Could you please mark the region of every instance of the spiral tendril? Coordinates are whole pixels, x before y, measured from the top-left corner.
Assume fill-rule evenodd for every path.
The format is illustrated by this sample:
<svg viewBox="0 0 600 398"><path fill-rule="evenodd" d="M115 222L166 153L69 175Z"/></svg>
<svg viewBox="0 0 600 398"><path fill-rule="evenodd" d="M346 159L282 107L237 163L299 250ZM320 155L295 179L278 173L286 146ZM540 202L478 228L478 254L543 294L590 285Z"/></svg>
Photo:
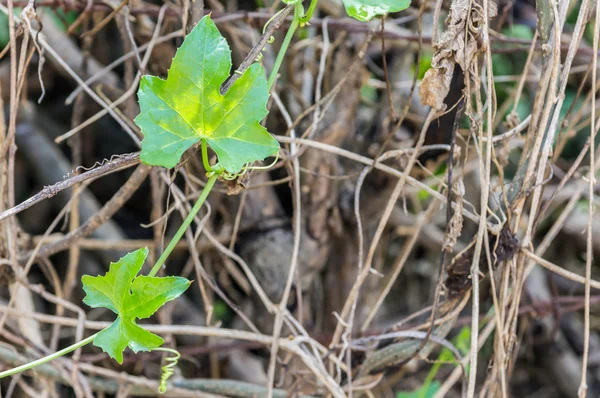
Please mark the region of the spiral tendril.
<svg viewBox="0 0 600 398"><path fill-rule="evenodd" d="M160 347L152 350L153 351L161 351L166 352L173 355L167 357L164 359L166 363L165 365L161 367L161 378L160 378L158 391L161 395L167 392L167 382L170 377L174 374L175 370L181 355L177 350L168 348L164 348Z"/></svg>
<svg viewBox="0 0 600 398"><path fill-rule="evenodd" d="M277 17L280 14L285 10L283 9L279 11L268 20L265 24L263 28L263 34L265 33L268 27ZM265 49L263 48L260 53L256 59L256 62L261 62L263 58L263 52ZM275 41L275 37L272 35L270 35L267 41L267 44L273 44Z"/></svg>
<svg viewBox="0 0 600 398"><path fill-rule="evenodd" d="M275 157L274 161L270 164L266 166L250 166L250 164L246 164L238 173L229 173L224 171L219 175L222 179L227 181L231 181L243 176L250 170L265 170L269 169L275 165L279 159L279 151Z"/></svg>
<svg viewBox="0 0 600 398"><path fill-rule="evenodd" d="M63 175L63 180L67 179L82 171L86 172L105 165L116 160L132 155L130 154L115 154L109 158L105 158L101 161L96 161L91 167L86 167L81 165L72 170L65 175Z"/></svg>

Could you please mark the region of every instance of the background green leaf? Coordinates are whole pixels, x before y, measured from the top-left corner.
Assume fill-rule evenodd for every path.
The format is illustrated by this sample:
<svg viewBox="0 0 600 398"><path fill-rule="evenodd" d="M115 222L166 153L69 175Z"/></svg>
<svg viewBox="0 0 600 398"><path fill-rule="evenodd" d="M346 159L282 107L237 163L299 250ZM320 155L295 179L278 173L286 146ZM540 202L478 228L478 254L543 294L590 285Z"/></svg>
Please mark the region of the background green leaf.
<svg viewBox="0 0 600 398"><path fill-rule="evenodd" d="M349 16L361 21L369 21L374 17L387 14L393 12L398 12L407 9L410 5L410 0L343 0L346 11Z"/></svg>
<svg viewBox="0 0 600 398"><path fill-rule="evenodd" d="M8 16L4 13L0 13L0 50L4 49L9 42L10 39L9 34Z"/></svg>
<svg viewBox="0 0 600 398"><path fill-rule="evenodd" d="M118 362L122 363L124 350L128 345L134 352L147 351L160 346L164 343L162 338L144 329L135 323L136 318L148 318L167 302L180 296L192 283L183 277L159 277L137 276L143 265L148 253L148 248L142 248L125 256L115 263L111 263L109 270L104 276L93 277L88 275L82 277L83 287L87 295L83 301L92 308L105 307L119 315L111 326L101 331L94 340L94 344L102 349Z"/></svg>
<svg viewBox="0 0 600 398"><path fill-rule="evenodd" d="M188 35L177 52L166 80L153 76L143 76L138 93L141 112L135 120L145 137L142 143L141 158L144 163L172 168L178 163L183 152L204 138L218 156L219 164L230 173L238 173L246 163L261 160L276 153L280 145L259 122L267 115L266 105L269 97L264 70L260 64L253 64L232 86L224 96L220 94L220 86L228 78L231 65L231 52L228 45L209 16L205 16Z"/></svg>

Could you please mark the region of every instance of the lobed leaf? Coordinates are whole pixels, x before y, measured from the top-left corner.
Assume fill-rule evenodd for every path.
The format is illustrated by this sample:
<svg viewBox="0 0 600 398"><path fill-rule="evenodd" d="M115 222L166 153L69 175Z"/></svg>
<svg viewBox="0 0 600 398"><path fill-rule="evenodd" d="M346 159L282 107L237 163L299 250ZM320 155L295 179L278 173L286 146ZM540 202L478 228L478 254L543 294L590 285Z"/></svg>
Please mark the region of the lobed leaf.
<svg viewBox="0 0 600 398"><path fill-rule="evenodd" d="M143 248L128 254L115 263L111 263L109 270L104 276L90 276L85 274L82 278L83 288L86 293L84 303L94 308L104 307L109 309L118 315L115 321L107 328L98 333L93 343L107 353L119 363L123 362L123 352L127 346L135 352L142 351L148 351L161 346L164 342L162 338L144 329L135 323L136 319L142 319L150 317L165 303L178 297L188 288L191 282L185 278L179 277L161 277L137 276L143 265L148 253L148 248Z"/></svg>
<svg viewBox="0 0 600 398"><path fill-rule="evenodd" d="M259 122L267 115L266 106L269 96L264 70L260 64L254 64L236 81L225 95L221 95L220 87L228 77L231 66L231 51L226 41L221 35L208 14L196 26L185 39L174 58L166 80L153 76L144 76L141 81L138 96L141 111L135 120L144 135L140 157L144 163L171 168L177 164L185 151L204 138L218 156L219 164L231 174L238 173L246 163L254 162L275 154L279 149L279 144Z"/></svg>

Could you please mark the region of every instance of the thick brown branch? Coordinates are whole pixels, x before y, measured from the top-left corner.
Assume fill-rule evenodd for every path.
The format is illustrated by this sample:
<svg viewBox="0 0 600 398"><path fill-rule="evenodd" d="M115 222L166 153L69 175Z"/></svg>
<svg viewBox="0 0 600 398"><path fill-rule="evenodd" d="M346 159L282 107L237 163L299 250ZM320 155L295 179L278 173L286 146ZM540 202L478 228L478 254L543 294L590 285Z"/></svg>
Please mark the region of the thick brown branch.
<svg viewBox="0 0 600 398"><path fill-rule="evenodd" d="M23 211L42 201L53 197L60 192L74 185L85 181L91 179L107 175L116 171L128 168L139 163L139 152L120 156L116 159L105 163L96 168L56 183L52 185L44 187L42 191L16 206L7 210L0 214L0 222Z"/></svg>

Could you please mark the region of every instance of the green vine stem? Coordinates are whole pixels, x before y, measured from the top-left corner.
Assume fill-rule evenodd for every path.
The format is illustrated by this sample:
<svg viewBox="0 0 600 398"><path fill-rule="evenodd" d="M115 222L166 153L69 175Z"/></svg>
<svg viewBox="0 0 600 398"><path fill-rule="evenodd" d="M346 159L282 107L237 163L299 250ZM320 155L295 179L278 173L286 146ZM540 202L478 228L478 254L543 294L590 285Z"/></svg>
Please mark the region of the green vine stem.
<svg viewBox="0 0 600 398"><path fill-rule="evenodd" d="M218 174L213 174L208 180L201 194L188 215L179 228L164 251L151 270L148 276L156 276L156 275L187 229L191 224L197 214L211 191L218 177Z"/></svg>
<svg viewBox="0 0 600 398"><path fill-rule="evenodd" d="M92 342L98 333L96 333L72 345L61 350L39 359L14 368L1 372L0 373L0 379L17 374L18 373L26 371L38 366L46 363L63 356L71 352Z"/></svg>
<svg viewBox="0 0 600 398"><path fill-rule="evenodd" d="M295 6L294 17L292 22L287 32L278 54L274 64L270 75L268 80L267 85L269 92L271 91L280 68L288 48L297 29L300 24L300 19L303 13L303 6L299 1Z"/></svg>
<svg viewBox="0 0 600 398"><path fill-rule="evenodd" d="M206 172L209 173L213 171L213 169L211 165L210 164L208 154L208 145L206 140L202 138L201 143L201 151L203 164Z"/></svg>
<svg viewBox="0 0 600 398"><path fill-rule="evenodd" d="M301 25L309 22L313 15L315 10L318 3L318 0L312 0L306 13L304 16L300 16L299 18Z"/></svg>
<svg viewBox="0 0 600 398"><path fill-rule="evenodd" d="M312 0L306 13L304 12L304 8L301 1L298 1L295 5L293 20L287 32L277 56L267 83L268 90L271 91L284 58L295 33L298 27L307 24L312 17L318 3L318 0Z"/></svg>

